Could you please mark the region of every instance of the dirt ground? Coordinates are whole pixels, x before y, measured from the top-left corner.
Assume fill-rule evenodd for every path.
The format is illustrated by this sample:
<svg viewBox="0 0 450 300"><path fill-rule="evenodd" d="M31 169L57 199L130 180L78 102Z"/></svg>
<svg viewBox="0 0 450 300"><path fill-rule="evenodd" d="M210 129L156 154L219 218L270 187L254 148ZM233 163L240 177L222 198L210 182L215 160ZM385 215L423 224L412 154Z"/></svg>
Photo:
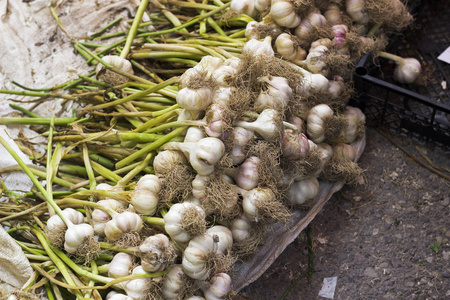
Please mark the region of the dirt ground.
<svg viewBox="0 0 450 300"><path fill-rule="evenodd" d="M331 198L322 211L310 225L310 234L313 244L313 272L310 284L304 277L290 290L285 299L327 299L317 295L322 287L324 278L337 276L334 299L450 299L450 242L449 204L450 200L450 182L422 167L373 129L367 128L367 146L359 162L365 171L366 185L356 187L345 187ZM290 286L308 268L308 245L305 230L282 254L268 270L256 281L241 291L238 295L248 299L280 299ZM425 145L399 135L390 134L396 141L425 162L414 147L419 147L435 164L450 170L450 155L441 149Z"/></svg>

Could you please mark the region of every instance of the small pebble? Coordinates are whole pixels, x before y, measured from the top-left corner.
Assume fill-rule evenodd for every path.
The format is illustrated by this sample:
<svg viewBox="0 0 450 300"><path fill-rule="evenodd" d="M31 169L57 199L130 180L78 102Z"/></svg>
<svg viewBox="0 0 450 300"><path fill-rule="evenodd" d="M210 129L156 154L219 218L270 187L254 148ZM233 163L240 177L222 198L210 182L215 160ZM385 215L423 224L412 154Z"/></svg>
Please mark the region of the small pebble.
<svg viewBox="0 0 450 300"><path fill-rule="evenodd" d="M444 251L443 254L443 259L447 261L449 258L449 252Z"/></svg>
<svg viewBox="0 0 450 300"><path fill-rule="evenodd" d="M431 264L433 261L433 257L428 257L427 256L426 261Z"/></svg>
<svg viewBox="0 0 450 300"><path fill-rule="evenodd" d="M378 277L378 274L377 273L373 268L369 267L365 269L364 274L365 276L373 278Z"/></svg>
<svg viewBox="0 0 450 300"><path fill-rule="evenodd" d="M444 206L448 206L450 203L450 197L445 197L443 201L442 202L443 207Z"/></svg>

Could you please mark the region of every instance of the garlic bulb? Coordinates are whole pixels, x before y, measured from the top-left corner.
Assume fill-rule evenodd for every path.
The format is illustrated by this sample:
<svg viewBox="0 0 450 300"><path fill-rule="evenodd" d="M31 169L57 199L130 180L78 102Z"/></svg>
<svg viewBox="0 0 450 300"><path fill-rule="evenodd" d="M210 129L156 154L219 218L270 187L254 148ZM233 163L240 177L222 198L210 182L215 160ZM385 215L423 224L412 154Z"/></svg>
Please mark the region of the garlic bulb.
<svg viewBox="0 0 450 300"><path fill-rule="evenodd" d="M131 254L123 253L124 252L120 252L115 255L114 256L109 265L108 274L108 276L114 278L118 278L130 275L132 268L133 268L134 258Z"/></svg>
<svg viewBox="0 0 450 300"><path fill-rule="evenodd" d="M295 12L294 5L292 1L286 0L272 0L272 4L270 10L270 14L277 24L283 27L291 28L295 28L300 24L301 20L300 16Z"/></svg>
<svg viewBox="0 0 450 300"><path fill-rule="evenodd" d="M207 137L199 140L198 142L193 142L183 143L173 142L165 144L162 148L169 150L179 150L183 152L185 156L189 158L189 162L196 172L201 175L209 175L214 171L215 165L221 158L225 152L225 147L222 141L216 138L211 137Z"/></svg>
<svg viewBox="0 0 450 300"><path fill-rule="evenodd" d="M341 143L333 146L333 155L337 157L351 161L354 161L356 158L356 153L353 147L350 145L342 143Z"/></svg>
<svg viewBox="0 0 450 300"><path fill-rule="evenodd" d="M159 178L155 175L147 174L139 179L134 191L130 195L130 202L134 208L137 213L151 216L151 215L155 214L159 201L158 193L160 192L161 188L161 184Z"/></svg>
<svg viewBox="0 0 450 300"><path fill-rule="evenodd" d="M307 96L314 92L326 92L329 86L329 82L327 78L321 74L315 74L308 71L298 66L293 65L303 76L302 80L296 88L296 92L301 95Z"/></svg>
<svg viewBox="0 0 450 300"><path fill-rule="evenodd" d="M292 204L297 205L301 205L308 201L312 199L318 194L319 188L319 184L318 180L314 177L310 177L301 181L294 181L289 189L289 199Z"/></svg>
<svg viewBox="0 0 450 300"><path fill-rule="evenodd" d="M205 72L199 67L188 68L180 77L180 80L178 84L178 86L179 90L180 90L189 86L191 82L195 82L205 77Z"/></svg>
<svg viewBox="0 0 450 300"><path fill-rule="evenodd" d="M271 0L256 0L255 3L255 9L261 13L266 12L268 10L269 10L271 4Z"/></svg>
<svg viewBox="0 0 450 300"><path fill-rule="evenodd" d="M142 229L143 225L143 221L137 214L127 211L116 215L111 220L106 223L105 230L105 235L109 241L116 241L121 237L127 232L138 232Z"/></svg>
<svg viewBox="0 0 450 300"><path fill-rule="evenodd" d="M132 300L134 299L126 295L119 293L118 293L114 291L110 291L106 296L106 300Z"/></svg>
<svg viewBox="0 0 450 300"><path fill-rule="evenodd" d="M231 248L233 243L233 239L231 230L224 226L218 225L217 225L210 228L205 233L213 237L217 236L218 239L217 244L217 248L216 252L219 253L227 253Z"/></svg>
<svg viewBox="0 0 450 300"><path fill-rule="evenodd" d="M393 77L397 82L409 84L413 83L419 76L421 72L421 65L419 61L417 59L413 58L402 58L404 59L400 62L402 63L397 63L395 70L394 68L394 73Z"/></svg>
<svg viewBox="0 0 450 300"><path fill-rule="evenodd" d="M64 231L67 227L66 225L61 218L57 215L54 215L48 219L47 224L47 230L50 232L57 232ZM67 208L63 210L63 214L74 224L80 224L84 222L84 215L80 212L79 212L72 208Z"/></svg>
<svg viewBox="0 0 450 300"><path fill-rule="evenodd" d="M236 11L240 14L245 14L253 18L256 17L257 13L255 6L255 0L232 0L230 8Z"/></svg>
<svg viewBox="0 0 450 300"><path fill-rule="evenodd" d="M207 261L211 254L216 252L217 248L217 244L212 236L205 234L196 236L190 240L188 245L183 254L182 263L183 268L186 275L194 279L203 280L209 277L211 270L208 269Z"/></svg>
<svg viewBox="0 0 450 300"><path fill-rule="evenodd" d="M112 186L106 183L99 183L95 188L95 190L102 191L123 191L123 187L116 185L117 186ZM99 195L98 194L97 199L102 200L108 198L105 196Z"/></svg>
<svg viewBox="0 0 450 300"><path fill-rule="evenodd" d="M196 68L201 71L206 73L205 80L207 80L211 78L215 70L216 70L223 65L224 61L222 59L209 55L203 57L200 61L194 68Z"/></svg>
<svg viewBox="0 0 450 300"><path fill-rule="evenodd" d="M128 296L129 296L135 300L144 299L145 295L146 292L147 294L148 289L148 285L151 283L152 279L155 280L156 278L138 278L136 279L130 280L126 282L125 283L123 288L126 292ZM143 270L142 266L138 266L133 269L132 274L132 275L139 274L146 274L148 273Z"/></svg>
<svg viewBox="0 0 450 300"><path fill-rule="evenodd" d="M299 134L294 132L292 129L285 129L284 132L283 138L281 142L282 155L291 159L298 159L305 158L309 151L309 147L308 138L302 133Z"/></svg>
<svg viewBox="0 0 450 300"><path fill-rule="evenodd" d="M256 132L265 140L270 142L276 140L280 135L282 128L282 123L278 121L279 115L277 111L273 109L265 109L259 114L258 118L254 122L238 121L234 125L240 127Z"/></svg>
<svg viewBox="0 0 450 300"><path fill-rule="evenodd" d="M250 190L254 188L258 185L259 174L258 173L258 167L260 163L260 159L256 156L252 156L247 158L242 165L238 167L233 169L229 169L225 171L226 175L231 176L236 182L239 187L246 190Z"/></svg>
<svg viewBox="0 0 450 300"><path fill-rule="evenodd" d="M249 144L249 142L253 139L254 135L253 131L248 130L244 128L236 126L234 128L232 133L233 137L233 147L229 155L232 160L233 165L235 165L239 164L245 160L246 156L244 152L244 147Z"/></svg>
<svg viewBox="0 0 450 300"><path fill-rule="evenodd" d="M321 165L319 169L313 174L313 177L319 177L320 173L322 173L322 172L324 168L332 158L333 156L333 149L329 144L325 143L318 143L320 144L316 145L317 149L320 151L321 159ZM303 180L306 178L300 177L296 177L296 180Z"/></svg>
<svg viewBox="0 0 450 300"><path fill-rule="evenodd" d="M283 58L287 60L291 61L296 64L298 64L307 57L306 51L299 46L299 41L293 36L287 33L281 33L277 38L275 42L276 49L278 54Z"/></svg>
<svg viewBox="0 0 450 300"><path fill-rule="evenodd" d="M232 67L232 66L223 65L213 72L212 77L219 86L222 86L226 87L232 85L236 76L237 71L236 68Z"/></svg>
<svg viewBox="0 0 450 300"><path fill-rule="evenodd" d="M206 137L205 132L204 134L203 130L198 127L194 126L190 126L192 127L189 127L186 133L184 140L184 142L197 142L201 139ZM175 151L171 151L165 150L169 152L173 152L177 154L184 163L184 161L188 162L187 161L185 157L181 152ZM161 168L164 164L162 160L161 159ZM159 154L158 154L155 158L156 161ZM159 152L161 153L165 152L164 150L163 152ZM155 162L152 164L155 165ZM156 169L155 167L155 171L156 173Z"/></svg>
<svg viewBox="0 0 450 300"><path fill-rule="evenodd" d="M108 69L103 65L99 63L96 68L95 72L98 79L103 81L112 85L117 85L130 81L127 77L116 73ZM134 72L130 61L115 55L109 55L102 57L103 61L121 70L122 71L130 74L134 74Z"/></svg>
<svg viewBox="0 0 450 300"><path fill-rule="evenodd" d="M243 48L243 52L247 52L253 54L251 55L256 56L260 55L272 57L274 56L274 52L272 48L271 43L272 38L268 35L263 41L259 41L255 39L250 39L252 40L247 41Z"/></svg>
<svg viewBox="0 0 450 300"><path fill-rule="evenodd" d="M174 300L183 299L183 294L184 288L186 284L186 276L183 270L182 265L176 264L178 265L172 265L170 270L164 277L162 287L161 289L162 295L166 300Z"/></svg>
<svg viewBox="0 0 450 300"><path fill-rule="evenodd" d="M245 192L241 191L243 198L242 205L245 216L251 221L256 222L262 218L260 208L261 208L271 202L275 201L275 194L268 188L256 188Z"/></svg>
<svg viewBox="0 0 450 300"><path fill-rule="evenodd" d="M187 300L205 300L205 298L200 296L193 296L186 299Z"/></svg>
<svg viewBox="0 0 450 300"><path fill-rule="evenodd" d="M106 224L106 222L110 220L111 216L106 212L100 209L96 208L93 211L91 216L94 230L95 234L101 236L105 236L104 231ZM117 211L124 208L124 204L123 202L112 199L104 199L106 200L101 200L96 203L99 204L105 207L106 208L111 209L115 211Z"/></svg>
<svg viewBox="0 0 450 300"><path fill-rule="evenodd" d="M202 288L206 300L224 300L228 296L232 289L232 282L231 278L228 274L224 273L219 273L214 275L211 279L209 283L203 285Z"/></svg>
<svg viewBox="0 0 450 300"><path fill-rule="evenodd" d="M192 182L192 195L197 199L201 201L201 202L205 200L207 195L206 189L209 178L210 175L206 176L204 176L197 174L193 181Z"/></svg>
<svg viewBox="0 0 450 300"><path fill-rule="evenodd" d="M344 139L344 143L349 144L356 140L359 136L364 130L365 116L360 109L355 107L347 106L343 113L347 120L347 124L344 129L344 133L343 135Z"/></svg>
<svg viewBox="0 0 450 300"><path fill-rule="evenodd" d="M182 203L177 203L171 206L168 212L164 217L165 227L166 232L170 235L172 239L178 242L187 242L191 239L193 235L201 233L205 231L205 217L206 215L203 209L200 207L188 202Z"/></svg>
<svg viewBox="0 0 450 300"><path fill-rule="evenodd" d="M302 41L307 40L305 41L310 40L311 36L313 32L314 28L324 26L327 22L326 18L321 14L317 12L311 12L306 18L302 20L298 27L295 29L294 33L297 38Z"/></svg>
<svg viewBox="0 0 450 300"><path fill-rule="evenodd" d="M332 41L330 39L326 38L320 38L322 39L318 39L312 42L309 50L310 52L313 51L316 47L320 46L324 46L328 48L330 48L332 45Z"/></svg>
<svg viewBox="0 0 450 300"><path fill-rule="evenodd" d="M265 109L270 108L279 111L283 111L287 107L288 103L292 96L292 90L290 87L286 78L275 76L265 76L258 79L260 82L264 82L267 90L261 92L254 104L254 108L256 112L261 112Z"/></svg>
<svg viewBox="0 0 450 300"><path fill-rule="evenodd" d="M78 224L70 226L69 227L65 234L65 238L64 247L65 251L69 253L76 253L79 246L84 243L86 239L93 239L94 235L94 230L92 226L88 224L82 223L84 224Z"/></svg>
<svg viewBox="0 0 450 300"><path fill-rule="evenodd" d="M232 56L234 57L227 58L224 62L223 60L223 65L233 67L231 68L237 69L240 63L240 58L236 57Z"/></svg>
<svg viewBox="0 0 450 300"><path fill-rule="evenodd" d="M338 4L331 2L328 6L326 10L323 15L327 20L330 25L333 25L342 24L342 15L341 10Z"/></svg>
<svg viewBox="0 0 450 300"><path fill-rule="evenodd" d="M332 110L327 104L321 104L314 107L308 112L306 120L307 124L307 133L309 138L315 143L319 143L325 140L326 121L328 118L332 118L334 114Z"/></svg>
<svg viewBox="0 0 450 300"><path fill-rule="evenodd" d="M213 96L212 90L208 87L204 87L196 89L192 89L188 87L186 87L180 90L179 90L176 96L176 100L179 106L187 110L194 111L200 111L204 110L211 104L212 100L212 94Z"/></svg>
<svg viewBox="0 0 450 300"><path fill-rule="evenodd" d="M232 219L230 226L232 234L232 237L234 241L242 242L246 240L250 237L250 229L252 228L252 224L247 218L244 214L237 218L233 220Z"/></svg>
<svg viewBox="0 0 450 300"><path fill-rule="evenodd" d="M223 105L224 106L228 106L233 93L235 92L235 88L227 87L220 87L216 89L214 94L213 96L212 103L217 104Z"/></svg>
<svg viewBox="0 0 450 300"><path fill-rule="evenodd" d="M346 0L345 5L346 3L346 10L348 14L354 22L363 25L365 25L369 23L369 17L365 9L364 0Z"/></svg>
<svg viewBox="0 0 450 300"><path fill-rule="evenodd" d="M212 104L208 109L205 116L207 125L204 129L206 133L209 137L213 137L217 138L221 137L227 128L226 118L227 110L223 105L219 104Z"/></svg>
<svg viewBox="0 0 450 300"><path fill-rule="evenodd" d="M315 74L321 74L325 76L328 76L329 70L327 63L327 55L329 52L328 48L324 46L317 46L311 51L309 53L306 58L305 63L308 68L308 70Z"/></svg>
<svg viewBox="0 0 450 300"><path fill-rule="evenodd" d="M144 254L141 260L141 265L144 271L151 273L160 272L164 270L169 262L167 252L169 251L170 243L169 239L166 235L162 234L155 234L155 235L147 237L144 241L139 247L139 251Z"/></svg>
<svg viewBox="0 0 450 300"><path fill-rule="evenodd" d="M153 163L154 170L157 175L161 175L166 174L173 170L177 164L187 164L187 160L183 153L179 151L165 150L158 153L155 157ZM194 140L193 134L198 135L197 130L202 131L197 127L190 127L187 132L185 139L189 134L189 140ZM154 178L149 181L155 180ZM152 176L148 178L153 178Z"/></svg>

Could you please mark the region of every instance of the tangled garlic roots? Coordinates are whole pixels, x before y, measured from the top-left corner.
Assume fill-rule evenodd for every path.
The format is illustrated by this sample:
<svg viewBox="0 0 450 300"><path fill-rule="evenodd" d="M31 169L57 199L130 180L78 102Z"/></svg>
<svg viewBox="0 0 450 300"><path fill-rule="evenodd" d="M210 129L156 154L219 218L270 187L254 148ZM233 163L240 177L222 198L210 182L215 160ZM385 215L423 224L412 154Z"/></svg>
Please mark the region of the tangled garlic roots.
<svg viewBox="0 0 450 300"><path fill-rule="evenodd" d="M78 247L74 255L75 257L74 261L78 263L88 264L97 257L98 254L100 250L100 243L99 243L95 240L93 236L89 236L84 238L83 241Z"/></svg>
<svg viewBox="0 0 450 300"><path fill-rule="evenodd" d="M191 236L195 236L204 234L206 231L206 221L203 216L202 214L197 208L193 207L187 207L183 212L181 224L182 224L181 229L187 233Z"/></svg>
<svg viewBox="0 0 450 300"><path fill-rule="evenodd" d="M333 182L340 182L338 181L344 182L347 184L355 184L358 178L363 174L363 170L354 162L350 160L344 158L338 157L333 156L329 163L325 167L320 177L322 179L326 181Z"/></svg>

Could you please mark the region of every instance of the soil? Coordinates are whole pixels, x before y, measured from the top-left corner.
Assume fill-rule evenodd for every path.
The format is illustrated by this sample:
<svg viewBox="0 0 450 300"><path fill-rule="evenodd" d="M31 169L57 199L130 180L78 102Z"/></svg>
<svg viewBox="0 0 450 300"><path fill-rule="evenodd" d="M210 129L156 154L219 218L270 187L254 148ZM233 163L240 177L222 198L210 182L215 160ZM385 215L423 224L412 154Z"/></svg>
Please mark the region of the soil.
<svg viewBox="0 0 450 300"><path fill-rule="evenodd" d="M305 276L287 293L289 286L308 268L308 245L305 231L283 252L269 269L256 281L241 291L238 296L248 299L282 299L283 292L288 294L284 299L327 299L317 295L322 287L324 278L337 276L334 299L450 299L450 242L449 204L450 200L450 182L421 166L372 128L367 128L367 146L358 164L365 170L365 185L353 187L346 186L332 197L310 225L310 236L312 240L313 266L314 270L309 283ZM417 146L433 163L450 170L449 153L437 148L391 133L391 137L421 160L426 161L417 151Z"/></svg>

